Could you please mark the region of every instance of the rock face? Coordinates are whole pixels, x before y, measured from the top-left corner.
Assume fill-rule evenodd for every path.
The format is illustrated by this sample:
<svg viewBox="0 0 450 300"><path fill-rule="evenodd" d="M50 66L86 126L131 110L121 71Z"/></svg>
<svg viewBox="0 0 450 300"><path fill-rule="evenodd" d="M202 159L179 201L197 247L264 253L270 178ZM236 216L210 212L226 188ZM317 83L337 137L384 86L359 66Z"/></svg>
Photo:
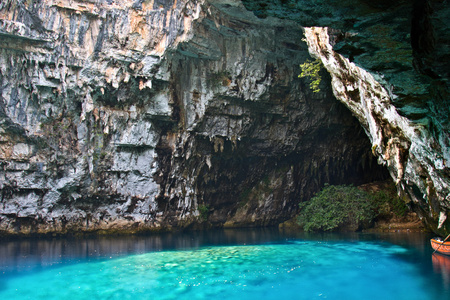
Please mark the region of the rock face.
<svg viewBox="0 0 450 300"><path fill-rule="evenodd" d="M324 82L320 94L311 93L307 81L298 78L299 64L310 58L301 27L295 23L275 19L263 20L257 18L237 1L130 1L122 0L100 1L3 1L0 5L0 87L1 140L0 145L1 181L0 228L4 233L19 234L106 230L130 231L207 226L246 226L275 225L296 215L299 201L306 200L325 183L362 183L387 177L385 169L377 165L370 151L370 143L357 121L346 108L333 97L330 85Z"/></svg>
<svg viewBox="0 0 450 300"><path fill-rule="evenodd" d="M109 230L133 231L208 226L254 226L275 225L295 216L300 201L305 201L324 184L361 183L386 178L388 172L375 161L385 162L401 190L409 194L430 224L436 228L436 214L448 212L448 124L447 69L428 61L436 55L437 47L429 48L428 23L433 20L425 15L416 16L413 51L398 49L394 54L403 58L398 64L376 63L363 55L370 50L378 54L376 61L391 57L392 53L373 50L371 45L381 41L364 37L375 25L381 8L361 6L347 16L342 12L352 1L345 1L333 9L331 1L317 1L301 9L287 1L272 1L260 9L246 0L247 11L240 1L129 0L5 1L0 3L0 189L0 231L16 234ZM320 93L312 93L307 80L298 78L300 64L310 57L309 52L323 60L333 82L324 70ZM305 29L300 26L332 26L335 32L319 28ZM363 43L353 31L346 30L351 25L367 42ZM350 60L374 73L375 77L355 66ZM349 58L339 56L332 50L333 45ZM434 79L427 74L431 71L443 78ZM387 49L392 40L380 45L379 49ZM416 70L405 61L414 58ZM407 27L399 14L400 29ZM321 14L327 8L336 16ZM336 100L333 92L351 111ZM440 49L441 59L449 53ZM389 12L395 15L401 4ZM427 98L434 90L435 98Z"/></svg>
<svg viewBox="0 0 450 300"><path fill-rule="evenodd" d="M335 95L350 108L354 115L358 116L372 143L372 151L378 155L380 163L387 165L392 177L400 190L412 199L418 211L425 221L432 223L437 221L440 213L446 218L449 197L448 192L449 184L445 162L448 149L448 137L444 131L437 132L437 140L427 131L427 127L422 122L416 123L401 115L391 103L389 94L373 76L333 51L330 42L330 37L326 28L306 28L306 35L310 46L311 52L320 57L332 76L332 83ZM431 225L437 227L436 223Z"/></svg>
<svg viewBox="0 0 450 300"><path fill-rule="evenodd" d="M272 1L265 3L258 1L244 0L245 5L261 18L272 16L295 21L306 27L305 34L311 54L320 59L332 77L333 90L336 97L349 108L358 119L370 138L373 151L381 163L386 165L400 192L412 200L416 210L431 228L443 227L441 233L450 230L449 222L444 223L450 210L450 129L449 116L450 108L449 79L450 61L449 56L450 34L446 22L450 17L450 9L446 1L429 1L425 0L407 1L300 1Z"/></svg>

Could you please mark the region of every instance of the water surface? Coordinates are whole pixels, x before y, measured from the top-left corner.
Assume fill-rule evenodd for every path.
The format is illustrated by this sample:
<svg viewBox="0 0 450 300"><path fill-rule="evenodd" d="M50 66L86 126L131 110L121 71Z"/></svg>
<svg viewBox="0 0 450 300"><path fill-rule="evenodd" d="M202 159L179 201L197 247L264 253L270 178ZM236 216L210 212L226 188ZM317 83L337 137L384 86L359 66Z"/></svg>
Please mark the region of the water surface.
<svg viewBox="0 0 450 300"><path fill-rule="evenodd" d="M333 299L449 299L450 257L432 255L432 250L429 245L429 236L418 233L399 234L313 234L280 232L276 229L228 230L155 235L143 237L81 239L2 241L0 245L0 299L208 299L212 297L220 299Z"/></svg>

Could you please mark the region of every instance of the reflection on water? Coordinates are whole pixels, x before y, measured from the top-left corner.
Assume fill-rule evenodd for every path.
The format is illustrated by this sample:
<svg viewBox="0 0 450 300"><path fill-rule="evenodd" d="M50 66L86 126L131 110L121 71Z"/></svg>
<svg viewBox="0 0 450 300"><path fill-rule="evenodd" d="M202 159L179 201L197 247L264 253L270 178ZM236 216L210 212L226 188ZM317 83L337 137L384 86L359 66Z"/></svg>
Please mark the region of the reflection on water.
<svg viewBox="0 0 450 300"><path fill-rule="evenodd" d="M448 256L442 255L438 253L434 253L432 254L432 258L433 268L435 273L441 275L444 286L450 287L450 256Z"/></svg>
<svg viewBox="0 0 450 300"><path fill-rule="evenodd" d="M390 243L411 248L420 253L424 254L430 251L428 235L418 233L339 233L306 233L294 231L286 231L275 228L260 228L256 229L232 229L155 234L146 236L132 236L104 237L80 239L34 239L12 240L0 240L0 271L13 270L19 272L64 263L71 263L86 259L117 257L132 254L137 254L155 251L192 249L208 246L223 245L245 245L271 243L281 243L290 239L299 239L317 241L373 241Z"/></svg>
<svg viewBox="0 0 450 300"><path fill-rule="evenodd" d="M356 245L354 255L358 255L360 249L358 245L362 245L365 253L374 253L380 250L371 250L370 244L379 246L388 248L395 244L406 251L397 251L391 255L414 270L419 275L418 282L423 282L430 297L438 296L443 299L450 299L450 257L434 254L429 243L429 235L421 233L380 233L312 234L288 231L280 231L275 228L258 229L221 230L157 234L146 236L108 237L80 239L47 239L4 240L0 241L0 273L10 278L36 272L49 273L45 270L82 263L97 262L102 264L111 258L124 258L131 255L179 250L201 250L189 253L214 258L204 247L254 245L282 245L286 255L292 244L304 243L313 246L326 244L326 248L321 248L322 257L332 255L336 258L342 253L349 252L350 245ZM151 262L160 256L148 256ZM309 257L309 252L302 254L304 258ZM248 266L255 265L260 260L256 260ZM368 270L378 267L368 265ZM273 248L264 248L266 252L270 249L275 252ZM194 262L194 257L190 257L189 261ZM173 257L182 253L172 253ZM176 262L169 261L170 266ZM201 266L202 260L197 264ZM297 253L290 256L296 257ZM221 257L216 257L219 262Z"/></svg>
<svg viewBox="0 0 450 300"><path fill-rule="evenodd" d="M233 230L219 230L156 234L145 236L130 236L104 237L80 239L40 239L6 240L0 242L0 271L14 270L19 272L58 264L75 262L86 259L117 257L132 254L138 254L156 251L192 249L206 246L223 245L234 245L257 244L282 241L288 238L295 238L296 234L292 233L283 234L276 229L271 228L267 229Z"/></svg>

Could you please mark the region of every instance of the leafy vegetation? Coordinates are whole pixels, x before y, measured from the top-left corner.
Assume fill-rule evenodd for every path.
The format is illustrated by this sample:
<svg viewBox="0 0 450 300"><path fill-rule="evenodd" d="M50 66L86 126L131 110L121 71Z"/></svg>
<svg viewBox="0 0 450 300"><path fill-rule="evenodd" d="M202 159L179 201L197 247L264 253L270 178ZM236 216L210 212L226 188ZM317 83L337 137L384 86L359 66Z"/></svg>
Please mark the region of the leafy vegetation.
<svg viewBox="0 0 450 300"><path fill-rule="evenodd" d="M371 193L372 201L375 207L375 211L377 215L377 218L389 218L392 214L399 217L402 217L406 215L408 211L408 208L403 200L394 193L392 192L387 192L382 190L372 194Z"/></svg>
<svg viewBox="0 0 450 300"><path fill-rule="evenodd" d="M395 195L390 194L383 191L372 193L367 192L353 186L341 185L336 186L330 185L324 185L326 186L309 201L300 204L301 211L298 218L298 223L303 227L305 231L323 231L348 230L358 230L368 228L377 217L386 217L392 214L399 216L405 215L407 211L407 207L403 201Z"/></svg>
<svg viewBox="0 0 450 300"><path fill-rule="evenodd" d="M204 221L207 221L209 214L209 206L207 205L199 205L198 208L200 214L200 218Z"/></svg>
<svg viewBox="0 0 450 300"><path fill-rule="evenodd" d="M305 63L301 64L300 67L302 71L300 75L298 77L300 78L309 77L311 81L310 86L311 90L315 93L320 92L320 88L319 87L321 80L320 71L323 65L322 64L321 60L317 59L315 61L307 60L306 59Z"/></svg>

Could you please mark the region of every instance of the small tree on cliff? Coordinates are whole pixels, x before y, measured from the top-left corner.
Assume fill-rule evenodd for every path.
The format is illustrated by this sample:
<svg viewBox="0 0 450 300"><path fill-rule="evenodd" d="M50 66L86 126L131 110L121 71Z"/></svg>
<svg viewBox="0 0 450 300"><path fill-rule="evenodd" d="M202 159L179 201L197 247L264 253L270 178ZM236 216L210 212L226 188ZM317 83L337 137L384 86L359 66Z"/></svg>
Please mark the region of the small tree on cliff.
<svg viewBox="0 0 450 300"><path fill-rule="evenodd" d="M321 60L317 59L315 61L307 60L302 64L301 63L300 67L302 71L300 75L298 77L300 78L309 77L311 81L310 83L310 87L312 91L316 93L321 91L320 90L319 86L322 78L321 78L320 74L319 74L322 67L323 66Z"/></svg>

